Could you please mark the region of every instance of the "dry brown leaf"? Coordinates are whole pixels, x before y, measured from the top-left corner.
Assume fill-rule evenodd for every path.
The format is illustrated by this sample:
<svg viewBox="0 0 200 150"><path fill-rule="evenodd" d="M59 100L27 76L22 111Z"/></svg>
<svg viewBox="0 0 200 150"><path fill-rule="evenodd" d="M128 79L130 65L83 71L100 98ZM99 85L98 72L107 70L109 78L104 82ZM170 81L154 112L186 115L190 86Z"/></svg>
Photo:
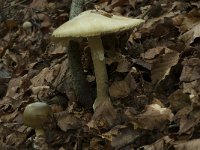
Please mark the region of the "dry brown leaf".
<svg viewBox="0 0 200 150"><path fill-rule="evenodd" d="M200 67L200 59L198 58L192 58L184 60L183 64L184 64L182 72L180 77L180 81L187 82L189 82L200 79L200 71L199 73Z"/></svg>
<svg viewBox="0 0 200 150"><path fill-rule="evenodd" d="M175 149L178 150L199 150L200 140L200 139L193 139L195 140L185 141L175 142L174 145Z"/></svg>
<svg viewBox="0 0 200 150"><path fill-rule="evenodd" d="M148 61L147 63L145 59L145 61L140 59L132 59L133 63L138 65L141 66L146 69L151 70L151 64L149 63L152 63L152 59L148 64Z"/></svg>
<svg viewBox="0 0 200 150"><path fill-rule="evenodd" d="M0 60L0 84L3 85L3 84L8 82L11 78L11 74L8 70L4 63L2 63L4 62Z"/></svg>
<svg viewBox="0 0 200 150"><path fill-rule="evenodd" d="M186 115L187 117L192 110L192 107L191 106L187 106L183 108L178 111L175 115L173 119L174 120L180 120L180 119L185 117Z"/></svg>
<svg viewBox="0 0 200 150"><path fill-rule="evenodd" d="M167 53L174 52L174 51L164 46L158 46L158 47L150 49L145 53L144 58L145 59L152 59L156 57L158 55L163 53Z"/></svg>
<svg viewBox="0 0 200 150"><path fill-rule="evenodd" d="M60 128L62 131L67 132L68 130L80 128L82 124L81 121L72 114L67 114L63 116L58 118L57 124Z"/></svg>
<svg viewBox="0 0 200 150"><path fill-rule="evenodd" d="M153 63L151 72L151 76L152 82L153 84L157 84L157 86L160 82L162 80L169 74L172 67L178 63L179 57L179 53L175 51L173 52L167 53L163 55L156 58L156 59Z"/></svg>
<svg viewBox="0 0 200 150"><path fill-rule="evenodd" d="M134 116L131 112L127 111L126 110L126 114L128 117L132 122L135 126L137 128L147 129L150 130L157 129L162 130L162 126L163 128L166 124L167 123L172 120L173 116L173 114L170 109L166 108L162 108L157 104L153 104L146 106L146 109L144 113Z"/></svg>
<svg viewBox="0 0 200 150"><path fill-rule="evenodd" d="M191 5L195 6L199 9L200 8L200 4L199 1L193 1L195 2L191 2Z"/></svg>
<svg viewBox="0 0 200 150"><path fill-rule="evenodd" d="M27 137L28 136L24 134L16 131L17 132L14 132L10 134L6 137L6 144L9 145L15 145L17 148L21 143L22 145L24 141L25 141Z"/></svg>
<svg viewBox="0 0 200 150"><path fill-rule="evenodd" d="M150 19L149 18L145 24L144 23L142 28L144 29L142 30L147 29L145 30L150 31L154 25L157 25L157 23L163 21L165 17L166 18L171 18L181 13L179 12L181 11L176 11L178 12L172 12L166 13L161 16L154 18Z"/></svg>
<svg viewBox="0 0 200 150"><path fill-rule="evenodd" d="M138 132L131 129L125 128L127 129L123 129L115 136L114 136L111 142L112 147L116 148L114 149L119 149L132 143L134 143L134 142L137 138L139 135L139 133Z"/></svg>
<svg viewBox="0 0 200 150"><path fill-rule="evenodd" d="M90 144L89 149L99 150L102 149L103 150L104 148L104 146L99 143L103 142L103 139L99 137L94 137L90 140Z"/></svg>
<svg viewBox="0 0 200 150"><path fill-rule="evenodd" d="M19 93L22 82L21 78L12 78L9 82L7 91L6 96L7 97L12 97L13 99L17 99L21 93L20 92Z"/></svg>
<svg viewBox="0 0 200 150"><path fill-rule="evenodd" d="M101 137L110 141L114 140L113 139L113 137L117 136L120 132L120 128L121 129L127 128L127 126L122 125L118 125L114 127L109 131L107 132L102 134Z"/></svg>
<svg viewBox="0 0 200 150"><path fill-rule="evenodd" d="M111 103L109 96L108 98L104 98L103 100L99 100L98 104L92 106L96 109L95 110L94 114L91 120L87 125L89 128L98 128L99 126L103 127L107 126L111 126L115 124L117 120L116 121L117 117L117 114L114 108Z"/></svg>
<svg viewBox="0 0 200 150"><path fill-rule="evenodd" d="M13 120L19 113L17 109L13 112L8 114L2 115L0 117L0 122L9 122Z"/></svg>
<svg viewBox="0 0 200 150"><path fill-rule="evenodd" d="M63 83L66 82L71 82L69 81L65 81L64 79L64 82L62 81L65 75L68 70L67 64L68 62L66 58L65 60L60 63L61 64L57 63L53 66L49 68L46 68L42 69L42 71L37 75L33 78L31 79L32 85L32 87L43 86L47 84L45 83L51 83L54 87L58 87L56 86L60 85L59 89L58 89L59 91L61 87L62 88L62 84L61 83L65 84ZM64 91L62 92L69 90L68 88L67 89L61 89Z"/></svg>
<svg viewBox="0 0 200 150"><path fill-rule="evenodd" d="M173 24L176 26L181 26L182 22L183 24L184 17L181 13L180 15L178 15L172 18Z"/></svg>
<svg viewBox="0 0 200 150"><path fill-rule="evenodd" d="M182 33L181 34L185 33L185 32L190 30L195 26L198 24L199 24L199 20L198 17L192 15L186 14L180 14L172 18L173 22L174 25L180 29L178 30Z"/></svg>
<svg viewBox="0 0 200 150"><path fill-rule="evenodd" d="M50 55L62 54L66 53L66 47L65 47L60 44L56 44L54 48L53 46L52 49L47 52L49 52L49 56Z"/></svg>
<svg viewBox="0 0 200 150"><path fill-rule="evenodd" d="M43 13L39 13L41 14L37 14L37 17L35 17L39 19L41 23L41 27L43 27L47 28L51 27L51 21L48 15L47 15Z"/></svg>
<svg viewBox="0 0 200 150"><path fill-rule="evenodd" d="M47 0L33 0L31 4L30 5L31 8L38 9L43 9L48 6L48 4Z"/></svg>
<svg viewBox="0 0 200 150"><path fill-rule="evenodd" d="M183 92L189 94L191 101L195 107L195 105L196 105L200 106L199 98L200 92L200 74L199 70L200 68L200 59L198 58L191 58L189 59L184 61L183 64L184 66L180 77L180 81L184 82L183 83Z"/></svg>
<svg viewBox="0 0 200 150"><path fill-rule="evenodd" d="M187 46L188 44L188 46L192 43L193 43L196 38L200 37L200 23L199 23L196 25L190 30L183 34L184 35L179 36L179 40L181 40L185 42Z"/></svg>
<svg viewBox="0 0 200 150"><path fill-rule="evenodd" d="M125 58L121 58L118 63L118 65L116 71L119 72L123 73L124 72L128 72L129 70L130 62L124 57Z"/></svg>
<svg viewBox="0 0 200 150"><path fill-rule="evenodd" d="M113 82L111 86L109 88L109 92L111 97L118 98L122 98L127 97L130 93L130 88L128 83L124 80L120 81L117 81Z"/></svg>
<svg viewBox="0 0 200 150"><path fill-rule="evenodd" d="M193 105L196 106L200 106L199 97L200 99L199 94L200 96L200 80L194 80L194 81L187 83L183 83L183 92L189 94L190 99Z"/></svg>
<svg viewBox="0 0 200 150"><path fill-rule="evenodd" d="M121 7L115 7L113 10L112 14L120 16L122 16L123 12L124 14L124 9Z"/></svg>
<svg viewBox="0 0 200 150"><path fill-rule="evenodd" d="M180 123L179 132L178 132L180 136L182 134L191 136L194 131L195 123L194 119L192 119L186 116L184 116L180 118Z"/></svg>
<svg viewBox="0 0 200 150"><path fill-rule="evenodd" d="M191 104L189 95L184 93L183 92L183 91L179 89L177 90L171 94L168 98L170 103L170 107L173 111L177 111L185 107L190 105Z"/></svg>
<svg viewBox="0 0 200 150"><path fill-rule="evenodd" d="M127 3L128 3L129 0L112 0L112 3L110 4L112 7L113 8L118 6L122 6Z"/></svg>
<svg viewBox="0 0 200 150"><path fill-rule="evenodd" d="M21 145L26 140L27 136L28 135L23 134L25 133L19 132L15 130L11 127L8 127L1 124L0 127L0 134L1 132L0 139L0 149L4 150L5 148L8 149L9 149L9 146L7 145L11 145L17 149L17 147ZM1 140L4 139L3 141Z"/></svg>
<svg viewBox="0 0 200 150"><path fill-rule="evenodd" d="M124 80L128 83L130 90L130 92L132 92L137 88L137 84L134 77L137 77L139 74L136 69L137 68L132 67L132 68L125 78Z"/></svg>
<svg viewBox="0 0 200 150"><path fill-rule="evenodd" d="M123 55L120 53L115 51L111 51L110 53L109 51L108 58L106 58L106 64L111 65L113 63L117 63L115 62L119 63L119 62L124 60L125 59Z"/></svg>
<svg viewBox="0 0 200 150"><path fill-rule="evenodd" d="M53 86L57 88L57 90L61 92L62 93L66 93L66 94L70 101L74 102L75 100L76 102L76 98L73 87L73 82L72 84L73 80L71 74L68 67L68 59L65 59L65 60L61 62L59 71L57 75L52 84Z"/></svg>
<svg viewBox="0 0 200 150"><path fill-rule="evenodd" d="M106 139L110 141L112 146L113 147L117 149L121 149L120 148L133 142L134 142L134 140L138 137L139 133L136 131L132 131L134 130L126 126L122 125L117 125L108 132L102 134L101 136Z"/></svg>
<svg viewBox="0 0 200 150"><path fill-rule="evenodd" d="M149 60L153 59L159 54L166 49L164 48L166 47L154 47L156 48L149 49L144 53L141 54L142 59Z"/></svg>
<svg viewBox="0 0 200 150"><path fill-rule="evenodd" d="M22 73L28 61L27 59L28 55L28 52L21 52L20 54L16 55L16 53L9 51L8 51L5 53L6 63L9 64L11 67L12 65L15 72L15 75L17 75L21 73L21 71Z"/></svg>
<svg viewBox="0 0 200 150"><path fill-rule="evenodd" d="M141 148L145 150L164 150L169 148L169 150L174 140L169 137L170 136L166 136L158 140L151 145L147 145L142 147Z"/></svg>
<svg viewBox="0 0 200 150"><path fill-rule="evenodd" d="M183 1L174 1L171 8L170 7L170 11L183 10L188 7L188 3L187 3Z"/></svg>
<svg viewBox="0 0 200 150"><path fill-rule="evenodd" d="M58 65L54 66L52 69L46 68L42 69L42 71L36 76L31 79L31 82L33 87L45 85L46 82L51 83L57 75L60 69L60 65Z"/></svg>
<svg viewBox="0 0 200 150"><path fill-rule="evenodd" d="M137 0L129 0L129 3L134 9L137 2Z"/></svg>
<svg viewBox="0 0 200 150"><path fill-rule="evenodd" d="M161 100L155 97L154 97L152 101L153 104L157 104L163 108L166 106L161 102Z"/></svg>
<svg viewBox="0 0 200 150"><path fill-rule="evenodd" d="M50 91L50 87L48 86L38 86L36 87L32 87L31 89L34 95L38 95L36 96L40 98L47 97Z"/></svg>
<svg viewBox="0 0 200 150"><path fill-rule="evenodd" d="M174 51L164 46L160 46L153 48L149 49L144 53L141 54L141 57L147 62L151 64L153 63L154 59L160 55L167 53L174 52Z"/></svg>
<svg viewBox="0 0 200 150"><path fill-rule="evenodd" d="M5 26L10 30L16 29L18 25L16 21L14 20L13 20L9 19L11 20L6 20L5 22Z"/></svg>

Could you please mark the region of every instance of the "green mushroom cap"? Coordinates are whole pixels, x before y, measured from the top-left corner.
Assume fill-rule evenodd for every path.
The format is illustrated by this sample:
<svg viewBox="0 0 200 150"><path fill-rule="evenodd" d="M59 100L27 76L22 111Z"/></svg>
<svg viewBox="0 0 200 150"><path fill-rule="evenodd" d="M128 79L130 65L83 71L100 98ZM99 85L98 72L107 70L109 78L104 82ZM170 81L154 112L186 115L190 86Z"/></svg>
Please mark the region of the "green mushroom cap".
<svg viewBox="0 0 200 150"><path fill-rule="evenodd" d="M41 128L42 128L43 124L48 121L49 117L52 116L53 113L51 107L47 104L43 102L34 102L36 103L32 103L26 106L26 107L23 114L24 124L31 127L36 129Z"/></svg>
<svg viewBox="0 0 200 150"><path fill-rule="evenodd" d="M56 29L53 33L53 39L56 38L60 38L87 37L104 35L106 34L120 32L126 30L132 29L137 26L144 22L145 21L141 19L137 19L129 18L121 16L111 15L103 11L89 10L84 12L83 12L76 17L71 20L68 21Z"/></svg>

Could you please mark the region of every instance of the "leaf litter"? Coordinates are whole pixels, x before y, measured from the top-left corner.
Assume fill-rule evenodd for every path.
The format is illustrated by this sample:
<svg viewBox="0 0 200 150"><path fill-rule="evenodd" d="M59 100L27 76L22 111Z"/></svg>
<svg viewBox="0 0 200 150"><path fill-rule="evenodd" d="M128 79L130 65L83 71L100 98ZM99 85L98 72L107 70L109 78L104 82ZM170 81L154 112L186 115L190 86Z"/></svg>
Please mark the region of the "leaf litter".
<svg viewBox="0 0 200 150"><path fill-rule="evenodd" d="M68 67L68 57L63 46L54 44L50 39L52 31L68 19L71 1L38 0L26 1L15 0L15 1L6 0L0 2L0 33L1 37L0 46L0 149L31 149L33 145L34 130L23 125L22 115L26 105L35 101L44 101L52 107L55 118L54 123L48 125L46 142L50 149L149 149L176 149L180 150L189 149L198 149L200 136L199 129L200 86L199 17L200 2L194 0L190 1L168 0L163 1L125 0L110 0L88 1L86 8L90 7L104 10L110 13L125 16L144 19L145 23L133 31L119 34L112 37L102 37L106 53L106 58L109 81L109 92L111 99L106 103L99 105L95 112L85 109L78 105L72 82L72 77ZM83 55L84 66L90 85L94 87L95 79L92 69L90 54ZM22 24L28 20L31 24L30 28L24 29ZM82 42L82 48L87 51L86 43Z"/></svg>

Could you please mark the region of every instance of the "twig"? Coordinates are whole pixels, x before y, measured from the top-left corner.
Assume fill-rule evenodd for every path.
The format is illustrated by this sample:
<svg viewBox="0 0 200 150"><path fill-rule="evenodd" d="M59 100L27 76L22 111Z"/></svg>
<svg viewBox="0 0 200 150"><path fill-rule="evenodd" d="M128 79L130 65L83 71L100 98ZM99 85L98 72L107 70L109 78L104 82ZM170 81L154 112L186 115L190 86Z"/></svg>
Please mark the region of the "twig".
<svg viewBox="0 0 200 150"><path fill-rule="evenodd" d="M79 43L75 41L70 41L67 50L68 50L69 68L70 68L73 80L74 87L77 98L79 102L82 106L87 108L91 108L94 100L92 96L92 91L91 93L90 88L86 79L81 61L81 57ZM69 18L71 19L76 16L80 14L83 11L84 7L84 0L72 0L71 8L70 12L70 16Z"/></svg>

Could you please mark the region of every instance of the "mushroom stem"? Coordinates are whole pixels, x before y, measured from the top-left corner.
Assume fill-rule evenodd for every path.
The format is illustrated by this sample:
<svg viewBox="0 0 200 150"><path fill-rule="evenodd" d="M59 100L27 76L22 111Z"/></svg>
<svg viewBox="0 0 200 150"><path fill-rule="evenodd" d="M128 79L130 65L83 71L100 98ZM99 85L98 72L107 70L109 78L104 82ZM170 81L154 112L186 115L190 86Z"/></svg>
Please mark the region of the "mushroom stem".
<svg viewBox="0 0 200 150"><path fill-rule="evenodd" d="M36 130L35 128L36 136L34 139L33 148L36 150L49 150L49 147L47 143L46 144L45 131L41 128L37 128Z"/></svg>
<svg viewBox="0 0 200 150"><path fill-rule="evenodd" d="M102 43L101 37L100 36L96 36L94 37L89 37L88 40L89 45L91 49L91 54L93 61L94 69L96 78L97 90L97 97L95 101L95 103L99 103L99 102L108 98L108 78L106 68L104 53L104 49Z"/></svg>
<svg viewBox="0 0 200 150"><path fill-rule="evenodd" d="M40 136L44 136L45 134L44 129L40 128L36 128L38 129L35 129L35 132L37 137Z"/></svg>

